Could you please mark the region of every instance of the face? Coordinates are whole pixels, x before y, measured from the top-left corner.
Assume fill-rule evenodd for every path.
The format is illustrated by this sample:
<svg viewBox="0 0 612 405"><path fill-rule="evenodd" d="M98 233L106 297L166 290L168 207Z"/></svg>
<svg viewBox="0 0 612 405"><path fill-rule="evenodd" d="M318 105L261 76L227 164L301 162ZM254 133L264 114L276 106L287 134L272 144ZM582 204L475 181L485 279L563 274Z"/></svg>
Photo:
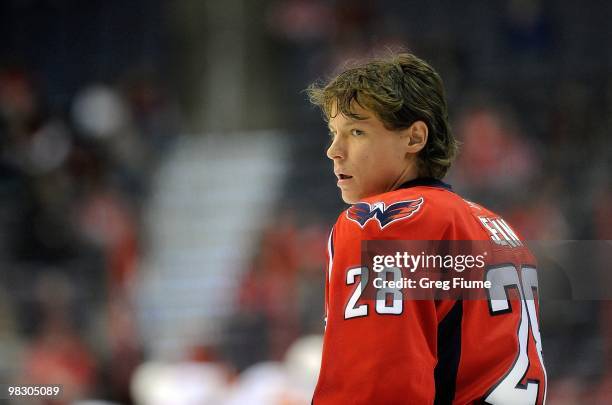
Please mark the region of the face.
<svg viewBox="0 0 612 405"><path fill-rule="evenodd" d="M338 113L329 120L330 135L333 141L327 151L327 156L333 161L334 170L343 200L347 203L354 203L363 198L393 190L406 181L416 177L416 171L415 159L408 151L409 147L409 130L394 131L386 128L383 124L374 114L356 105L353 111L366 119L358 120Z"/></svg>

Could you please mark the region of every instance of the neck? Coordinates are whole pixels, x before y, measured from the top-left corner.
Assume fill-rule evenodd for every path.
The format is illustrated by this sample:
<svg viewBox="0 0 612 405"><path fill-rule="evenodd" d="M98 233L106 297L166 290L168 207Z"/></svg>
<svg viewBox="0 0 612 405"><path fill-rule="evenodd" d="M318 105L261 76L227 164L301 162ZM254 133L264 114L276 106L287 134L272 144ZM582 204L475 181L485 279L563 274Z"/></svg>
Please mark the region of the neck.
<svg viewBox="0 0 612 405"><path fill-rule="evenodd" d="M387 191L392 191L397 189L403 184L418 177L418 170L416 166L416 162L413 161L405 167L394 182L390 186Z"/></svg>

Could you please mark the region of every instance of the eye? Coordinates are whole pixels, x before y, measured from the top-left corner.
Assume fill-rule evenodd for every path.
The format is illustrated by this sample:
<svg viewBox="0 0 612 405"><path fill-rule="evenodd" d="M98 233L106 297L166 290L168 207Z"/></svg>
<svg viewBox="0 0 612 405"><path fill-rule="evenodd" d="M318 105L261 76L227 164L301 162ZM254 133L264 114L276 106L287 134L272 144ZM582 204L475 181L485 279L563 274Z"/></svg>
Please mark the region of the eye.
<svg viewBox="0 0 612 405"><path fill-rule="evenodd" d="M360 136L364 134L364 131L357 129L352 129L351 132L352 135L355 136Z"/></svg>
<svg viewBox="0 0 612 405"><path fill-rule="evenodd" d="M336 132L330 131L328 133L330 139L332 140L334 139L336 134L334 133Z"/></svg>

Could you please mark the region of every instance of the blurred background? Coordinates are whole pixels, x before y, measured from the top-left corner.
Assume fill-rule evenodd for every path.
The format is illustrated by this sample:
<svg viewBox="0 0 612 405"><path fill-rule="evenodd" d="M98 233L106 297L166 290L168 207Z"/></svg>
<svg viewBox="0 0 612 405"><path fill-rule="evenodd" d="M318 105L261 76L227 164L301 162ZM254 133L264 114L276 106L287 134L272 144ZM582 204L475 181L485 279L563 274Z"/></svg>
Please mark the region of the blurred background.
<svg viewBox="0 0 612 405"><path fill-rule="evenodd" d="M612 240L612 144L608 139L612 125L612 3L533 0L440 2L336 0L115 1L3 0L0 5L0 383L63 383L62 400L39 403L196 404L308 404L316 381L323 328L324 251L328 231L343 207L325 151L328 135L320 113L309 105L303 90L311 81L334 74L345 62L403 47L429 61L445 80L454 132L463 143L461 154L447 179L459 193L504 215L526 238L534 240ZM612 398L612 305L602 300L563 302L548 300L541 303L544 352L549 378L549 404L606 403Z"/></svg>

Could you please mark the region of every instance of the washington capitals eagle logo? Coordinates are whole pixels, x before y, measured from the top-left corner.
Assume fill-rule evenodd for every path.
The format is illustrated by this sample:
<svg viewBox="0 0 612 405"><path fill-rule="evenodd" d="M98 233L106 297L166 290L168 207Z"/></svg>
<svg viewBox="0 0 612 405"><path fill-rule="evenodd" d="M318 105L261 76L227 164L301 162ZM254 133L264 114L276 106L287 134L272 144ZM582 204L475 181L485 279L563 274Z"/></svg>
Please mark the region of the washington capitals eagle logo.
<svg viewBox="0 0 612 405"><path fill-rule="evenodd" d="M366 223L372 219L376 219L382 229L393 222L411 217L415 213L420 209L424 201L423 197L419 197L418 199L401 201L394 203L386 207L384 202L376 202L371 204L363 202L360 202L353 205L346 211L347 218L359 224L361 228L365 227Z"/></svg>

